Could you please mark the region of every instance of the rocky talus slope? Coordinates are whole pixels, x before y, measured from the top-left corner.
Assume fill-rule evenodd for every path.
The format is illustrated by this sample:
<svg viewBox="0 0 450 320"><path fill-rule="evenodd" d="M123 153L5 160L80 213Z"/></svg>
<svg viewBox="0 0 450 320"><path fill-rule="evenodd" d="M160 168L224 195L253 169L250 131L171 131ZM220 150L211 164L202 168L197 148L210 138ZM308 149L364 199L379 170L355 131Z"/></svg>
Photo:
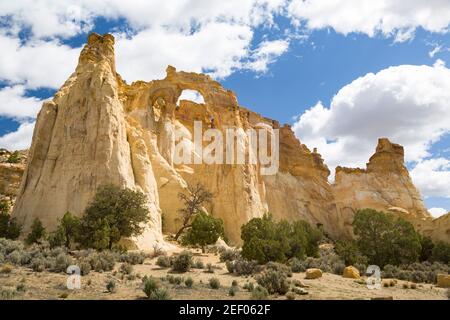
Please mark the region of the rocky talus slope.
<svg viewBox="0 0 450 320"><path fill-rule="evenodd" d="M314 224L321 224L332 237L351 236L351 218L357 209L367 207L390 211L408 218L420 229L436 238L450 240L450 222L448 216L434 221L424 207L420 195L414 186L403 163L403 148L381 138L375 153L364 170L337 168L335 184L328 183L329 170L316 150L311 151L295 137L291 128L240 106L234 94L206 75L182 72L168 66L166 78L149 82L139 81L128 84L116 73L114 51L114 38L110 35L91 34L81 54L75 71L51 100L44 103L37 119L27 167L24 173L13 214L27 229L35 217L39 217L48 229L54 229L58 220L67 210L80 216L100 185L110 183L142 191L147 195L151 218L145 233L132 241L139 249L149 249L156 243L163 244L162 232L174 233L180 225L178 210L181 204L177 196L179 192L189 192L188 185L201 183L214 194L213 202L206 207L209 213L223 219L228 238L235 244L240 244L240 226L252 218L271 212L278 219L304 219ZM248 129L262 129L274 137L274 129L279 129L280 152L278 173L271 175L261 175L261 164L179 164L174 159L176 145L183 144L188 148L193 148L194 121L200 121L203 128L214 128L224 132L228 127L243 132ZM182 100L178 102L183 90L196 90L204 97L204 103ZM240 147L247 151L250 144L249 137L244 135ZM163 231L161 224L162 214L165 222Z"/></svg>

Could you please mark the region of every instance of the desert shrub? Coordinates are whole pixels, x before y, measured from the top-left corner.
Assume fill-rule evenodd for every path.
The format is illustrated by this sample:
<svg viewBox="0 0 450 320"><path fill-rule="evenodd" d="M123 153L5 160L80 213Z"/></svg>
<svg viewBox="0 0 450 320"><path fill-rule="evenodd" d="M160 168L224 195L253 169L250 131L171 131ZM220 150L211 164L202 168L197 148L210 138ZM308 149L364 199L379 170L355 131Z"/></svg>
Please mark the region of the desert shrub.
<svg viewBox="0 0 450 320"><path fill-rule="evenodd" d="M156 261L156 265L157 265L162 268L167 268L171 266L171 262L169 257L165 255L162 255L158 257Z"/></svg>
<svg viewBox="0 0 450 320"><path fill-rule="evenodd" d="M109 293L113 293L116 292L117 288L115 281L111 280L109 280L106 285L106 288Z"/></svg>
<svg viewBox="0 0 450 320"><path fill-rule="evenodd" d="M185 279L185 283L186 287L191 288L192 288L193 284L194 284L194 280L190 277L188 277Z"/></svg>
<svg viewBox="0 0 450 320"><path fill-rule="evenodd" d="M417 270L416 271L412 271L410 281L414 282L415 283L420 283L427 282L428 277L426 272L425 271L421 271Z"/></svg>
<svg viewBox="0 0 450 320"><path fill-rule="evenodd" d="M120 272L122 272L124 274L128 274L128 275L132 274L133 270L133 265L129 264L131 263L126 262L122 264L120 268Z"/></svg>
<svg viewBox="0 0 450 320"><path fill-rule="evenodd" d="M286 265L280 263L274 262L270 262L265 265L266 270L269 269L284 273L287 277L291 277L292 275L292 271L290 267Z"/></svg>
<svg viewBox="0 0 450 320"><path fill-rule="evenodd" d="M0 200L0 238L12 239L13 240L17 239L20 235L22 228L22 226L18 224L16 219L11 217L9 213L10 209L10 205L8 201L4 200Z"/></svg>
<svg viewBox="0 0 450 320"><path fill-rule="evenodd" d="M3 253L1 251L0 253L0 264L5 262L5 257Z"/></svg>
<svg viewBox="0 0 450 320"><path fill-rule="evenodd" d="M18 265L20 265L22 260L22 256L24 253L24 251L22 250L16 250L12 252L6 257L6 260L13 264Z"/></svg>
<svg viewBox="0 0 450 320"><path fill-rule="evenodd" d="M183 273L189 271L192 265L192 256L191 252L187 251L184 251L172 258L172 269L173 271Z"/></svg>
<svg viewBox="0 0 450 320"><path fill-rule="evenodd" d="M91 264L86 260L84 259L80 261L76 264L79 266L81 274L82 275L84 276L89 274L92 269Z"/></svg>
<svg viewBox="0 0 450 320"><path fill-rule="evenodd" d="M248 260L255 260L262 264L271 261L284 262L292 257L296 257L302 259L306 256L313 256L317 254L318 248L318 243L322 236L321 232L317 229L311 227L306 221L296 221L291 224L286 221L275 222L270 215L266 215L262 218L254 218L241 227L241 237L244 242L242 249L242 256Z"/></svg>
<svg viewBox="0 0 450 320"><path fill-rule="evenodd" d="M93 248L100 250L106 249L110 249L123 237L130 237L138 235L142 233L144 229L144 223L149 220L148 209L146 202L146 197L143 193L129 189L125 189L112 185L104 185L99 188L93 200L86 209L80 223L80 227L83 231L80 235L80 242L84 247Z"/></svg>
<svg viewBox="0 0 450 320"><path fill-rule="evenodd" d="M226 263L226 267L228 271L228 272L232 273L236 275L250 275L259 272L261 268L260 267L256 261L251 261L241 258L240 259L233 261L227 261Z"/></svg>
<svg viewBox="0 0 450 320"><path fill-rule="evenodd" d="M267 291L271 294L277 293L283 295L289 290L289 284L287 280L287 275L283 272L272 269L267 269L260 275L256 279L258 284L263 287L267 289Z"/></svg>
<svg viewBox="0 0 450 320"><path fill-rule="evenodd" d="M306 270L301 260L295 257L289 260L289 264L291 268L292 272L296 273L303 272Z"/></svg>
<svg viewBox="0 0 450 320"><path fill-rule="evenodd" d="M231 286L229 289L228 294L233 297L235 296L237 291L238 291L238 288L235 286Z"/></svg>
<svg viewBox="0 0 450 320"><path fill-rule="evenodd" d="M70 256L64 253L60 253L56 258L53 266L52 271L57 272L66 272L68 266L72 265L75 263L73 258Z"/></svg>
<svg viewBox="0 0 450 320"><path fill-rule="evenodd" d="M447 264L450 263L450 244L443 242L437 242L432 250L432 255L431 257L433 261L435 261Z"/></svg>
<svg viewBox="0 0 450 320"><path fill-rule="evenodd" d="M209 286L213 289L219 289L220 287L220 280L217 278L210 278L209 281Z"/></svg>
<svg viewBox="0 0 450 320"><path fill-rule="evenodd" d="M232 281L232 286L236 286L237 287L238 286L238 282L235 280Z"/></svg>
<svg viewBox="0 0 450 320"><path fill-rule="evenodd" d="M204 269L204 266L205 268L203 261L199 259L197 260L196 260L193 266L194 268L199 269Z"/></svg>
<svg viewBox="0 0 450 320"><path fill-rule="evenodd" d="M368 262L382 267L388 264L398 265L415 262L419 259L421 252L421 243L419 234L414 229L411 223L401 218L395 218L393 215L371 209L363 209L357 211L354 218L353 227L359 251L368 258Z"/></svg>
<svg viewBox="0 0 450 320"><path fill-rule="evenodd" d="M36 243L45 238L45 229L43 226L41 221L37 218L35 218L31 226L31 230L26 239L26 244L31 244Z"/></svg>
<svg viewBox="0 0 450 320"><path fill-rule="evenodd" d="M303 272L304 271L309 268L319 268L324 272L333 273L341 275L345 265L342 259L331 249L321 249L317 258L308 257L304 261L298 262L297 268Z"/></svg>
<svg viewBox="0 0 450 320"><path fill-rule="evenodd" d="M398 267L388 264L389 265L385 265L382 271L382 277L385 278L397 278L400 271Z"/></svg>
<svg viewBox="0 0 450 320"><path fill-rule="evenodd" d="M108 251L97 252L93 251L87 258L88 260L91 265L92 269L98 272L101 271L111 271L114 267L116 261L116 257L112 252Z"/></svg>
<svg viewBox="0 0 450 320"><path fill-rule="evenodd" d="M121 254L120 259L121 262L125 262L130 264L132 265L143 264L147 256L144 252L128 252Z"/></svg>
<svg viewBox="0 0 450 320"><path fill-rule="evenodd" d="M147 297L150 298L151 294L159 288L159 284L157 280L155 278L151 277L144 277L143 282L143 290Z"/></svg>
<svg viewBox="0 0 450 320"><path fill-rule="evenodd" d="M357 263L353 266L359 271L361 275L364 275L366 273L368 265L363 263Z"/></svg>
<svg viewBox="0 0 450 320"><path fill-rule="evenodd" d="M8 264L5 264L0 267L0 273L3 274L8 274L12 272L13 268L12 266Z"/></svg>
<svg viewBox="0 0 450 320"><path fill-rule="evenodd" d="M150 300L169 300L171 299L167 289L163 288L158 288L152 292L149 297Z"/></svg>
<svg viewBox="0 0 450 320"><path fill-rule="evenodd" d="M21 157L19 152L17 151L15 151L11 153L6 161L7 163L16 164L20 162L21 161Z"/></svg>
<svg viewBox="0 0 450 320"><path fill-rule="evenodd" d="M182 243L185 245L200 245L204 254L206 245L213 244L217 241L219 237L224 237L224 232L223 221L220 219L207 214L203 212L196 214L190 227L182 239Z"/></svg>
<svg viewBox="0 0 450 320"><path fill-rule="evenodd" d="M5 256L12 252L16 250L23 250L24 248L24 246L22 242L3 238L0 238L0 252L2 252L4 256Z"/></svg>
<svg viewBox="0 0 450 320"><path fill-rule="evenodd" d="M222 262L238 260L241 256L239 251L234 249L225 249L227 250L223 250L220 254L220 261Z"/></svg>
<svg viewBox="0 0 450 320"><path fill-rule="evenodd" d="M207 263L206 265L206 269L205 272L210 273L214 273L214 267L211 263Z"/></svg>
<svg viewBox="0 0 450 320"><path fill-rule="evenodd" d="M16 295L16 291L10 289L6 289L2 288L0 290L0 300L12 300L14 299Z"/></svg>
<svg viewBox="0 0 450 320"><path fill-rule="evenodd" d="M248 290L246 291L252 292L254 288L254 283L252 282L248 282L244 284L243 289Z"/></svg>
<svg viewBox="0 0 450 320"><path fill-rule="evenodd" d="M179 277L174 277L173 280L173 284L178 285L178 286L181 285L182 281L183 283L183 278L178 276Z"/></svg>
<svg viewBox="0 0 450 320"><path fill-rule="evenodd" d="M46 268L46 259L41 257L36 257L35 259L34 257L30 264L31 269L36 272L41 272L45 270Z"/></svg>
<svg viewBox="0 0 450 320"><path fill-rule="evenodd" d="M16 291L19 292L26 292L26 290L27 290L25 285L22 283L18 284L16 287Z"/></svg>
<svg viewBox="0 0 450 320"><path fill-rule="evenodd" d="M267 289L259 285L253 289L251 294L251 298L254 300L263 300L268 298L269 294Z"/></svg>

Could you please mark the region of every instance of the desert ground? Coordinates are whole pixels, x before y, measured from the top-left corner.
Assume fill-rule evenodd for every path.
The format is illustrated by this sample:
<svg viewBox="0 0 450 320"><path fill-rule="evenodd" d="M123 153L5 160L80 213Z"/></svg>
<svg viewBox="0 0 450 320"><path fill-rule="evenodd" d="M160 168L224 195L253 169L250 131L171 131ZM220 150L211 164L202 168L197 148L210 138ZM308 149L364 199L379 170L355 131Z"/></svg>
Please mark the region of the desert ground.
<svg viewBox="0 0 450 320"><path fill-rule="evenodd" d="M162 286L167 289L172 299L182 300L186 299L205 300L213 300L236 299L242 300L251 299L251 294L243 287L245 283L250 282L257 284L253 276L246 277L229 274L224 263L220 262L219 255L211 253L203 253L199 250L193 250L195 260L201 259L205 264L210 263L214 266L214 274L201 269L192 269L188 272L182 274L174 273L168 268L162 268L156 265L156 257L146 259L142 265L134 265L131 275L122 273L120 269L122 263L117 263L112 271L106 272L98 272L92 271L87 275L81 277L81 289L75 290L70 290L66 288L67 275L63 273L35 272L28 268L14 266L10 272L0 274L0 288L16 292L13 299L52 300L59 299L88 300L119 299L147 299L142 289L142 277L147 276L152 276L159 279ZM296 294L295 299L299 300L344 299L348 300L363 299L367 300L385 298L416 300L436 300L447 299L446 290L429 284L418 284L415 289L405 289L403 285L405 281L397 280L396 286L370 290L366 286L364 277L359 280L344 278L342 276L326 273L320 278L311 280L305 279L305 273L293 273L291 280L299 280L304 284L308 294L302 295ZM184 281L180 284L171 284L166 280L161 279L169 275L185 278L190 277L194 280L193 288L187 288ZM209 279L214 277L220 280L220 289L212 289L209 285ZM238 289L234 297L229 295L229 289L234 279L238 282ZM116 290L112 293L108 292L105 284L111 280L116 283ZM268 299L287 299L286 296L271 295ZM22 290L16 289L19 284ZM382 280L388 282L389 278Z"/></svg>

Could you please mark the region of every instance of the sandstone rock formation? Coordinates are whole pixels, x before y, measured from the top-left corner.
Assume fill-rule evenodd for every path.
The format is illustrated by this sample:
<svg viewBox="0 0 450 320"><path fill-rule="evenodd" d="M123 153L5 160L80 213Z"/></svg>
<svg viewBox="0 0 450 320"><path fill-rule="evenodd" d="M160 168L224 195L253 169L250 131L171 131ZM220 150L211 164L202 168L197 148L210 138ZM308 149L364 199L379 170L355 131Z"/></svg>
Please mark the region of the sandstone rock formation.
<svg viewBox="0 0 450 320"><path fill-rule="evenodd" d="M17 163L9 163L8 160L11 156L11 152L0 148L0 199L5 199L13 203L19 190L21 181L26 165L27 155L27 151L19 151L20 159Z"/></svg>
<svg viewBox="0 0 450 320"><path fill-rule="evenodd" d="M391 143L386 137L378 140L376 151L369 160L366 169L352 169L340 167L336 168L335 182L333 188L335 202L338 208L338 224L339 234L350 237L352 233L351 225L355 211L364 208L370 208L387 211L411 221L418 231L437 240L450 241L450 230L449 215L434 220L424 206L421 196L415 187L404 164L404 151L402 146Z"/></svg>
<svg viewBox="0 0 450 320"><path fill-rule="evenodd" d="M355 210L366 206L408 216L424 225L422 229L435 236L434 222L428 214L403 164L403 149L385 139L380 140L377 150L365 170L338 168L334 185L328 182L329 170L316 150L312 152L295 137L291 128L239 106L234 94L206 75L180 72L169 66L165 78L148 82L138 81L128 85L116 72L114 58L114 38L110 35L91 34L80 56L77 68L51 101L45 102L38 116L29 155L29 162L23 177L13 214L27 229L36 216L51 230L56 226L58 219L68 210L80 216L101 183L111 183L139 190L147 194L151 220L144 235L132 241L141 249L151 248L154 243L162 243L161 216L164 218L163 232L174 233L180 225L178 192L189 192L189 185L200 183L214 194L213 202L205 208L211 214L223 219L227 236L234 245L240 243L240 226L252 218L271 212L278 219L304 219L313 224L321 224L332 237L351 236L350 224ZM180 144L193 151L194 121L199 121L203 128L214 128L223 132L231 127L243 133L246 129L259 128L274 136L274 129L279 129L280 152L278 173L271 175L261 175L261 164L188 164L175 162L176 146ZM205 104L179 100L183 90L195 90L203 96ZM445 218L439 221L439 236L449 240L449 219ZM240 147L247 151L250 144L249 137L244 135Z"/></svg>

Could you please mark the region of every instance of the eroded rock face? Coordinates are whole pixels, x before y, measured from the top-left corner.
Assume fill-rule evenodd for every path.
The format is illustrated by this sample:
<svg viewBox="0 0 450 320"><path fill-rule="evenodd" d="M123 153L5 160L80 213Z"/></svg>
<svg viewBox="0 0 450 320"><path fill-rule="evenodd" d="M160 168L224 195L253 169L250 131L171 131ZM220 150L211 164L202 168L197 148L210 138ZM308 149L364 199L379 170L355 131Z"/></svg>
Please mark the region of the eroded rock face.
<svg viewBox="0 0 450 320"><path fill-rule="evenodd" d="M80 216L100 185L110 183L142 191L147 195L151 218L145 234L134 241L139 249L152 248L155 242L162 244L161 216L164 216L163 232L175 233L181 224L178 210L182 207L177 194L189 192L188 185L201 183L214 195L212 203L205 208L211 214L223 219L227 236L233 244L240 244L240 225L269 211L278 219L304 219L314 224L321 224L329 234L336 237L351 234L349 223L356 209L367 206L384 210L395 206L419 218L429 218L418 193L412 184L403 163L403 149L382 139L366 170L338 169L334 186L328 183L329 170L316 150L312 152L297 139L289 126L280 127L277 122L239 106L234 94L206 75L176 71L173 67L168 66L166 78L149 82L139 81L127 85L116 72L114 60L114 38L110 35L91 34L81 54L76 70L52 99L44 103L37 120L27 168L24 175L13 215L28 228L36 216L51 231L67 210ZM214 128L224 132L228 127L241 130L262 128L272 135L274 129L279 129L280 154L278 172L273 175L261 175L260 164L179 164L173 157L180 142L188 148L193 149L194 121L199 121L204 129ZM185 89L198 91L204 98L204 104L177 100ZM245 135L240 146L247 150L250 141Z"/></svg>
<svg viewBox="0 0 450 320"><path fill-rule="evenodd" d="M340 167L336 168L335 182L333 188L335 202L338 208L338 222L339 234L350 237L352 233L351 224L356 210L364 208L372 208L378 210L387 211L404 218L413 223L417 230L437 240L450 241L450 230L449 215L434 220L424 206L421 196L414 185L404 164L404 152L402 146L392 143L385 137L378 140L376 151L367 164L366 169L353 169Z"/></svg>

